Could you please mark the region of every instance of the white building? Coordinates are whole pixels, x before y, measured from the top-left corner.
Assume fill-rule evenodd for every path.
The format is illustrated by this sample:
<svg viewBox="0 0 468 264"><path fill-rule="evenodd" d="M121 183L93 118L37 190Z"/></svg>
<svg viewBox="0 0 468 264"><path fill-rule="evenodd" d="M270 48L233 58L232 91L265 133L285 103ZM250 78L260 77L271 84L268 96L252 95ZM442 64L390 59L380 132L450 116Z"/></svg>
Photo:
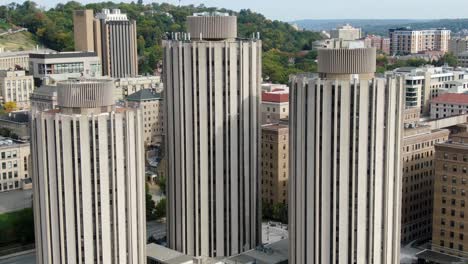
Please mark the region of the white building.
<svg viewBox="0 0 468 264"><path fill-rule="evenodd" d="M32 53L47 53L54 52L53 50L47 49L40 49L38 48L34 50L22 51L4 51L0 49L0 70L15 70L16 68L20 68L24 70L29 70L29 54Z"/></svg>
<svg viewBox="0 0 468 264"><path fill-rule="evenodd" d="M0 94L2 103L11 102L15 102L18 108L29 108L29 98L34 89L34 81L32 76L26 75L25 71L0 71Z"/></svg>
<svg viewBox="0 0 468 264"><path fill-rule="evenodd" d="M83 80L58 82L58 102L60 110L33 111L32 120L32 138L34 205L36 240L36 258L38 264L81 263L100 263L104 264L125 263L146 263L145 182L142 118L141 113L134 109L116 108L114 104L113 92L115 88L111 80Z"/></svg>
<svg viewBox="0 0 468 264"><path fill-rule="evenodd" d="M468 94L445 93L440 95L437 97L431 100L430 115L431 118L436 119L459 115L468 114Z"/></svg>
<svg viewBox="0 0 468 264"><path fill-rule="evenodd" d="M13 140L13 139L1 137L0 142L0 192L22 189L24 184L28 184L31 178L30 167L30 144Z"/></svg>
<svg viewBox="0 0 468 264"><path fill-rule="evenodd" d="M53 109L57 108L57 86L47 85L43 85L37 89L33 92L30 98L31 109L37 111L41 111Z"/></svg>
<svg viewBox="0 0 468 264"><path fill-rule="evenodd" d="M448 84L453 81L459 81L463 82L468 79L466 71L454 69L450 67L440 67L426 66L418 68L408 67L396 69L392 74L399 75L403 75L405 79L406 105L406 108L420 108L423 116L428 116L430 111L430 100L431 100L441 94L446 92L447 83Z"/></svg>
<svg viewBox="0 0 468 264"><path fill-rule="evenodd" d="M339 28L334 29L330 31L330 37L333 39L339 39L347 41L356 40L361 38L362 36L362 30L359 28L355 28L352 26L348 24L345 25Z"/></svg>
<svg viewBox="0 0 468 264"><path fill-rule="evenodd" d="M403 79L387 79L374 77L376 52L375 48L341 49L319 49L318 75L298 75L291 78L290 119L290 150L289 205L290 263L354 263L399 264L400 234L401 188L400 150L402 127L403 95Z"/></svg>
<svg viewBox="0 0 468 264"><path fill-rule="evenodd" d="M44 84L54 84L54 83L72 78L96 78L102 76L102 70L100 58L93 52L55 52L53 53L31 53L29 60L29 72L34 78L37 86Z"/></svg>
<svg viewBox="0 0 468 264"><path fill-rule="evenodd" d="M259 171L260 141L260 119L261 59L262 49L261 41L257 39L237 39L237 17L216 13L214 14L198 14L188 17L188 29L191 39L186 38L164 41L164 74L166 117L166 154L168 158L168 212L167 216L168 228L168 246L172 249L194 256L209 257L230 256L254 248L261 243L261 200Z"/></svg>

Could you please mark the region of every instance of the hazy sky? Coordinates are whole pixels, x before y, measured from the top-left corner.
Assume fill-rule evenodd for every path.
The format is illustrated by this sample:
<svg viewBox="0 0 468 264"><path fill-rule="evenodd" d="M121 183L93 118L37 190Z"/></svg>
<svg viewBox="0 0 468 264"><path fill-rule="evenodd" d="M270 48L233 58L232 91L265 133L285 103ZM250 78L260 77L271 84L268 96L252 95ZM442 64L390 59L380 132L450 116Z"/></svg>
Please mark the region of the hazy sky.
<svg viewBox="0 0 468 264"><path fill-rule="evenodd" d="M235 10L249 8L255 11L262 13L269 18L287 21L310 18L314 19L337 18L341 19L360 18L421 18L425 19L440 18L468 18L468 0L446 0L442 1L438 0L203 0L181 0L181 4L193 4L197 5L202 3L208 6L222 7ZM50 7L59 2L66 2L66 0L34 0L41 6ZM160 1L144 0L144 3L157 2L165 2L177 4L179 0L170 0ZM20 2L24 0L0 0L0 4L5 4L13 1ZM76 0L83 3L100 2L97 0ZM132 0L122 0L129 3ZM113 0L117 2L122 2L119 0Z"/></svg>

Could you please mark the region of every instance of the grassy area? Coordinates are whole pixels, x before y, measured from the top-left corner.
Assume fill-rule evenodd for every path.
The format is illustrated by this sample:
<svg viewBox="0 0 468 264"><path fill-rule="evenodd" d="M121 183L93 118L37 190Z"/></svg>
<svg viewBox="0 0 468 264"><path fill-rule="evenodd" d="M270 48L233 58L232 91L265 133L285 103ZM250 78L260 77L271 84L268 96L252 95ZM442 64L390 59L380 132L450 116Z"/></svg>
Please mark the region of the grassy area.
<svg viewBox="0 0 468 264"><path fill-rule="evenodd" d="M33 49L38 43L35 39L35 37L29 32L20 32L18 33L4 36L0 36L0 47L2 47L6 50L12 51L25 50Z"/></svg>
<svg viewBox="0 0 468 264"><path fill-rule="evenodd" d="M4 214L0 214L0 248L8 247L13 244L17 244L26 245L34 243L34 223L33 208L28 208L18 211Z"/></svg>

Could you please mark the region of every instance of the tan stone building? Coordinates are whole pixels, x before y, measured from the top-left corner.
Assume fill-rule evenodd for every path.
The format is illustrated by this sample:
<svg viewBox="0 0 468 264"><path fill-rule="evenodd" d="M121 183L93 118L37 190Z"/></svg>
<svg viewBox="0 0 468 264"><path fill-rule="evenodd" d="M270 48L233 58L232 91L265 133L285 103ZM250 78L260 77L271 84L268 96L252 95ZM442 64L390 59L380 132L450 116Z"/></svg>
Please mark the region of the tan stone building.
<svg viewBox="0 0 468 264"><path fill-rule="evenodd" d="M403 142L402 147L402 205L401 228L401 243L406 244L412 241L421 241L430 240L432 232L432 210L434 170L434 147L436 143L445 142L448 138L449 134L449 130L443 129L432 130L430 126L419 124L415 120L419 120L419 109L414 108L405 110L405 125Z"/></svg>
<svg viewBox="0 0 468 264"><path fill-rule="evenodd" d="M149 89L143 89L127 97L127 104L131 107L139 108L143 114L143 118L144 130L143 128L145 146L152 145L161 145L163 141L164 133L164 120L163 103L163 99L160 93L156 93Z"/></svg>
<svg viewBox="0 0 468 264"><path fill-rule="evenodd" d="M279 123L283 119L287 119L289 116L289 91L282 89L278 89L268 92L262 92L262 102L261 106L262 124L266 124Z"/></svg>
<svg viewBox="0 0 468 264"><path fill-rule="evenodd" d="M288 171L289 155L289 130L288 126L279 124L262 125L262 134L261 138L262 142L261 154L262 178L262 198L265 203L274 204L279 203L288 204L288 181L289 175Z"/></svg>
<svg viewBox="0 0 468 264"><path fill-rule="evenodd" d="M13 139L0 137L0 192L9 191L24 188L22 187L31 184L30 151L30 144L12 140Z"/></svg>
<svg viewBox="0 0 468 264"><path fill-rule="evenodd" d="M337 39L348 40L356 40L361 38L362 36L362 30L359 28L355 28L348 24L338 28L334 29L330 31L330 34L331 38Z"/></svg>
<svg viewBox="0 0 468 264"><path fill-rule="evenodd" d="M29 98L34 89L34 82L33 77L25 74L25 71L0 71L0 99L2 103L11 102L15 102L20 109L27 108L29 107Z"/></svg>
<svg viewBox="0 0 468 264"><path fill-rule="evenodd" d="M467 208L468 174L468 134L467 132L451 136L451 140L445 143L436 144L435 149L436 156L435 163L434 202L432 245L433 250L455 256L468 257L468 212Z"/></svg>

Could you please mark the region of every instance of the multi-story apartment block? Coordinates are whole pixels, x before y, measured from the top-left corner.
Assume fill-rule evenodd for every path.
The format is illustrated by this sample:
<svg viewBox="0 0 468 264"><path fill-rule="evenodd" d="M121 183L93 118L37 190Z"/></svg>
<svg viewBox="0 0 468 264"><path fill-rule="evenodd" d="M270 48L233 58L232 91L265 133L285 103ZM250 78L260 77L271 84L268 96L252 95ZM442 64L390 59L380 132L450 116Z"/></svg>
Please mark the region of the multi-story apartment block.
<svg viewBox="0 0 468 264"><path fill-rule="evenodd" d="M456 38L450 39L449 44L449 52L456 56L460 55L460 54L468 52L468 37L465 37L461 38Z"/></svg>
<svg viewBox="0 0 468 264"><path fill-rule="evenodd" d="M365 43L366 42L367 47L372 47L376 48L376 50L381 52L385 54L389 54L390 52L390 38L379 36L373 35L369 35L364 38Z"/></svg>
<svg viewBox="0 0 468 264"><path fill-rule="evenodd" d="M362 36L362 30L359 28L355 28L352 26L348 24L345 25L339 28L334 29L330 31L330 37L334 39L339 39L347 41L348 40L356 40L361 38Z"/></svg>
<svg viewBox="0 0 468 264"><path fill-rule="evenodd" d="M262 102L261 110L262 120L262 124L266 124L279 123L283 119L287 119L289 116L289 90L276 89L270 92L262 92Z"/></svg>
<svg viewBox="0 0 468 264"><path fill-rule="evenodd" d="M126 98L127 105L131 107L140 109L143 114L143 124L144 140L145 146L150 146L161 145L163 141L164 133L164 111L163 113L164 105L162 95L158 93L151 89L144 89L132 94Z"/></svg>
<svg viewBox="0 0 468 264"><path fill-rule="evenodd" d="M462 52L456 55L457 57L458 62L459 66L464 67L468 67L468 51L464 52Z"/></svg>
<svg viewBox="0 0 468 264"><path fill-rule="evenodd" d="M391 54L397 54L401 55L408 54L413 54L425 51L434 51L447 52L449 49L449 43L451 32L452 31L445 29L414 30L406 28L399 28L395 29L389 29L390 45L390 50Z"/></svg>
<svg viewBox="0 0 468 264"><path fill-rule="evenodd" d="M163 84L162 84L160 76L139 76L135 77L121 78L115 80L116 91L116 100L122 100L126 98L126 97L143 89L150 89L156 92L162 92L163 88Z"/></svg>
<svg viewBox="0 0 468 264"><path fill-rule="evenodd" d="M31 124L32 145L34 204L36 239L36 260L38 264L81 263L123 264L138 263L145 263L146 255L145 177L142 115L138 109L122 108L116 107L113 95L115 87L112 80L96 80L84 79L59 82L57 91L59 109L55 109L33 112Z"/></svg>
<svg viewBox="0 0 468 264"><path fill-rule="evenodd" d="M432 240L432 249L439 252L454 256L458 256L468 258L468 234L467 230L468 226L467 194L468 190L468 135L467 132L459 134L453 135L448 142L435 144L435 153L436 157L435 162L434 199L433 225ZM466 258L465 261L455 263L466 263Z"/></svg>
<svg viewBox="0 0 468 264"><path fill-rule="evenodd" d="M232 256L256 247L261 243L261 222L260 131L260 103L262 42L258 39L237 38L237 17L219 13L203 13L187 17L188 35L175 34L174 38L164 42L164 80L166 139L168 210L167 214L169 247L186 254L203 258L212 257Z"/></svg>
<svg viewBox="0 0 468 264"><path fill-rule="evenodd" d="M15 102L20 109L29 108L29 98L34 89L34 81L32 76L26 75L25 71L4 71L0 70L0 99L2 103L11 102Z"/></svg>
<svg viewBox="0 0 468 264"><path fill-rule="evenodd" d="M430 240L432 235L433 190L435 153L435 144L447 141L450 131L445 129L440 129L432 130L431 127L423 123L419 123L419 109L415 108L410 108L405 111L405 127L404 131L401 156L402 160L402 195L401 230L401 242L404 244L414 241L420 242Z"/></svg>
<svg viewBox="0 0 468 264"><path fill-rule="evenodd" d="M19 189L23 187L23 184L31 179L30 152L30 144L18 141L8 138L0 137L0 192L2 192Z"/></svg>
<svg viewBox="0 0 468 264"><path fill-rule="evenodd" d="M430 117L434 119L442 118L459 115L468 114L468 94L460 94L446 93L441 95L431 100L431 104Z"/></svg>
<svg viewBox="0 0 468 264"><path fill-rule="evenodd" d="M75 50L81 51L96 52L100 58L102 63L102 74L108 76L115 78L131 77L138 75L138 63L136 33L136 21L128 19L126 14L122 14L119 9L103 9L101 13L96 14L93 19L93 10L76 10L74 13L74 24Z"/></svg>
<svg viewBox="0 0 468 264"><path fill-rule="evenodd" d="M401 147L404 100L403 95L404 80L400 77L375 78L376 60L376 48L346 48L318 49L318 74L306 74L291 77L290 118L290 143L289 207L290 263L358 263L393 264L400 263L401 179Z"/></svg>
<svg viewBox="0 0 468 264"><path fill-rule="evenodd" d="M262 126L261 144L262 144L261 158L262 192L262 199L264 203L273 204L281 203L286 204L288 203L289 153L289 130L288 126L280 124L270 124Z"/></svg>
<svg viewBox="0 0 468 264"><path fill-rule="evenodd" d="M93 52L57 52L53 53L31 53L29 61L30 64L29 69L30 74L34 77L36 86L40 86L43 84L54 84L54 83L72 78L95 78L103 76L102 75L100 58Z"/></svg>
<svg viewBox="0 0 468 264"><path fill-rule="evenodd" d="M405 79L406 108L416 108L421 109L421 114L427 117L430 113L430 101L439 95L446 92L447 83L454 81L463 81L468 77L465 71L456 70L449 67L442 67L424 66L426 67L414 68L411 67L407 68L400 68L395 70L394 74L399 75L403 75Z"/></svg>

